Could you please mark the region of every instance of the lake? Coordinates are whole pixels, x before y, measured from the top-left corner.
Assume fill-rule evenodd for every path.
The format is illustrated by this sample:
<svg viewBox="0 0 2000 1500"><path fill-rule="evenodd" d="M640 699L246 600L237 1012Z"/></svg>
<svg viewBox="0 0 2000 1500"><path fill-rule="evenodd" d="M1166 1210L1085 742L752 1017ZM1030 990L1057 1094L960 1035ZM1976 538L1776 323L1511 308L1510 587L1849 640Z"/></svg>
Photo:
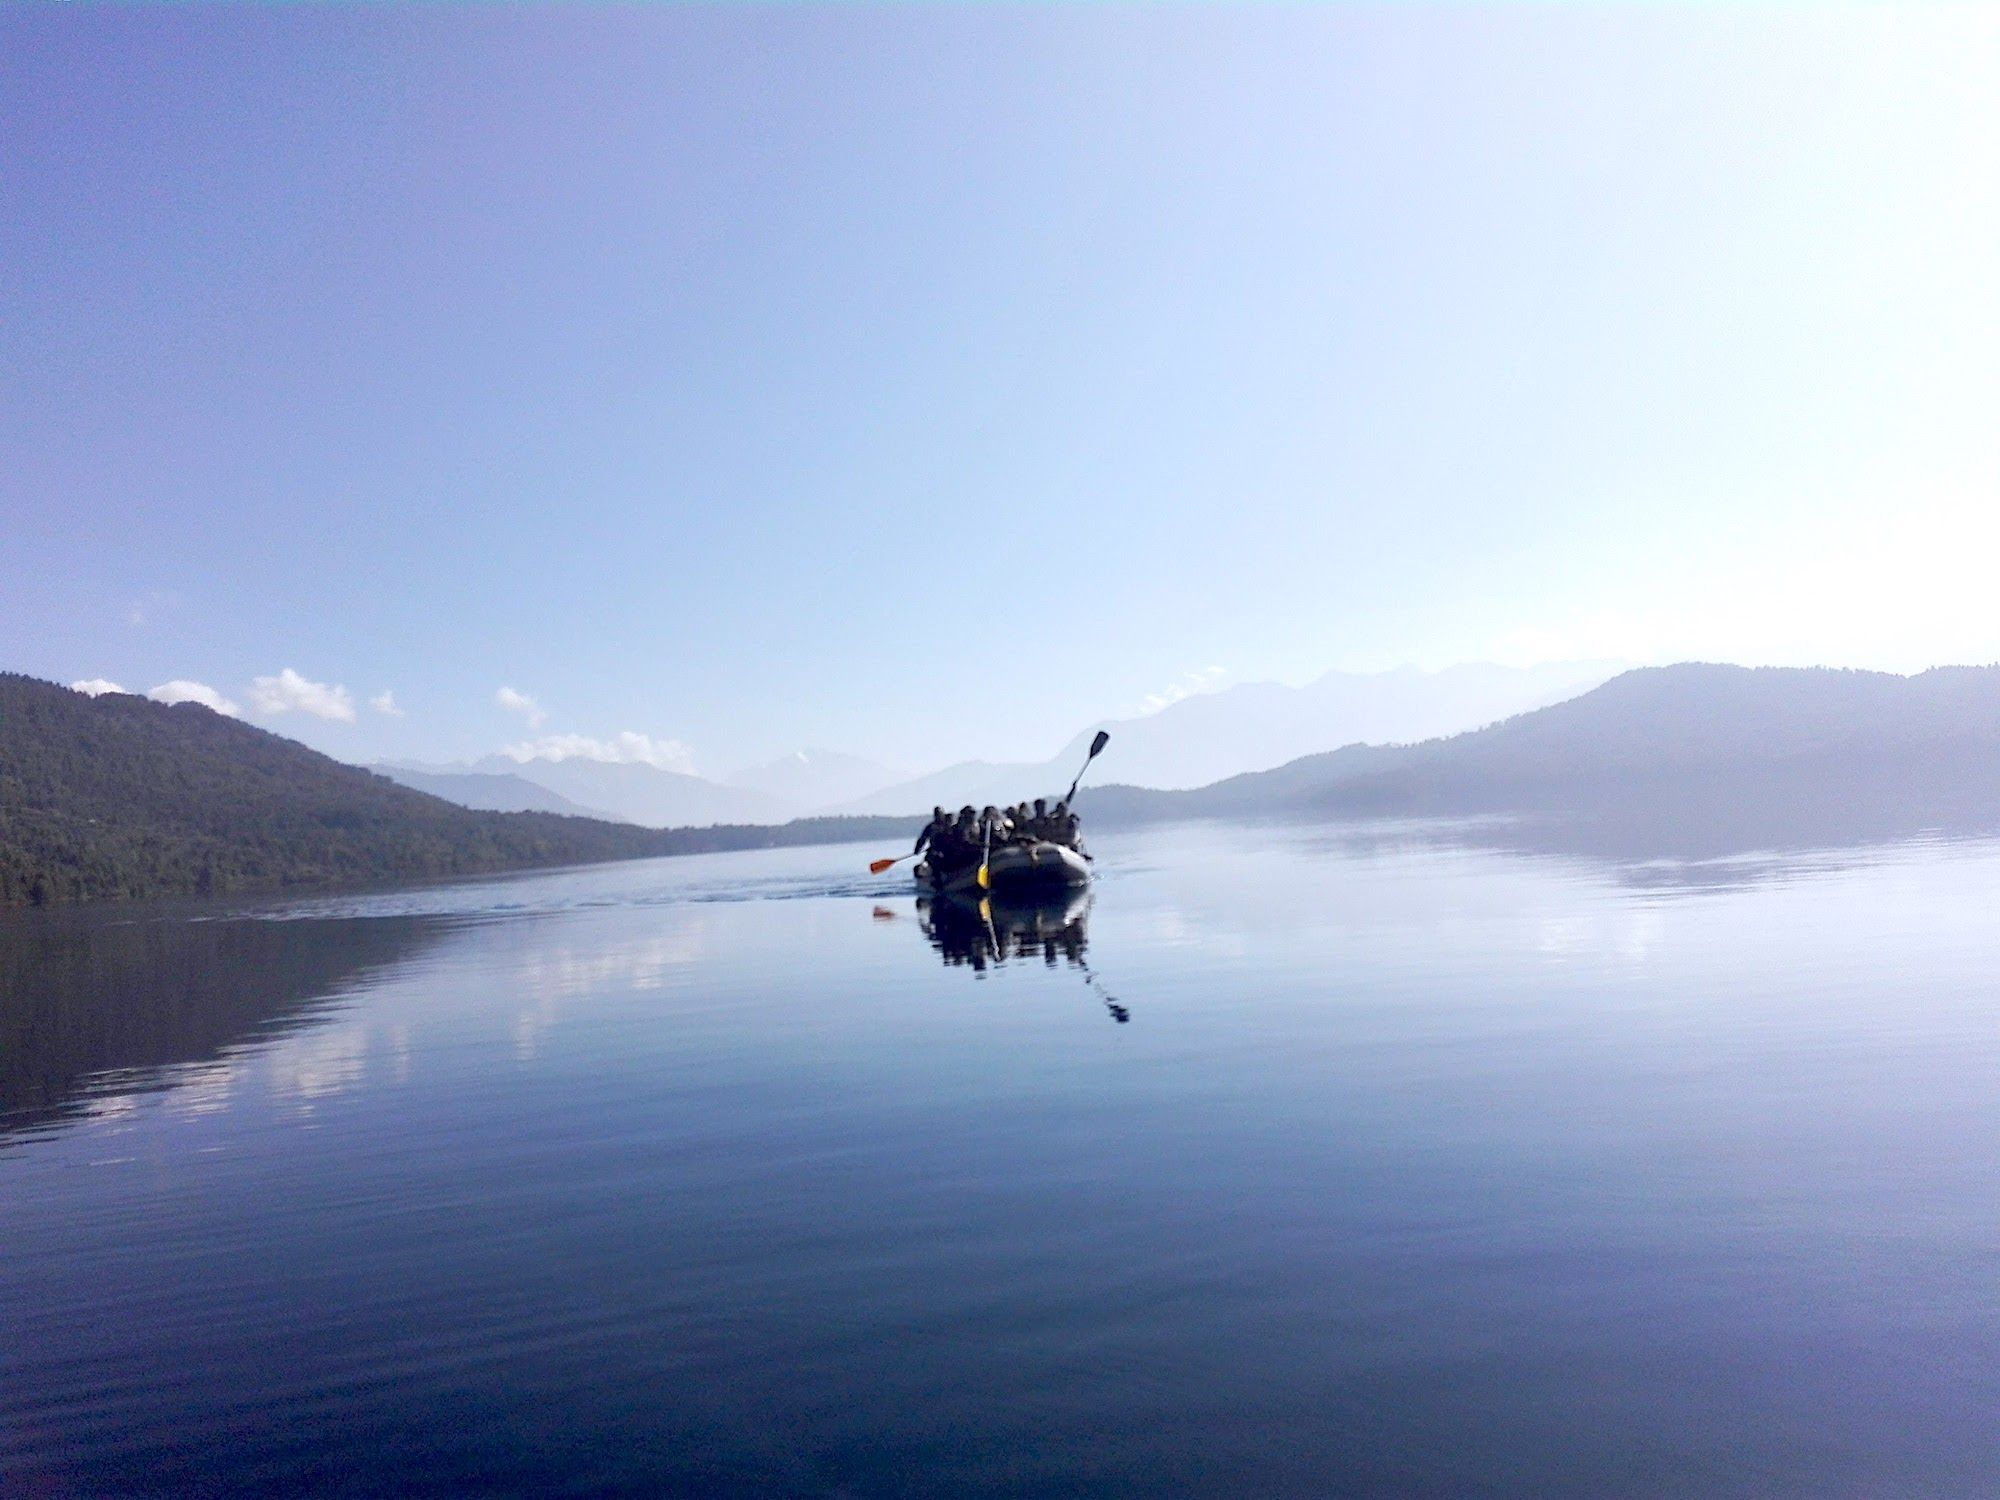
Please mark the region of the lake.
<svg viewBox="0 0 2000 1500"><path fill-rule="evenodd" d="M1029 912L921 909L906 880L865 873L873 848L819 848L661 860L396 893L219 905L24 912L0 919L0 1491L22 1495L203 1494L1993 1496L2000 1476L2000 843L1938 839L1667 860L1482 827L1214 825L1099 835L1100 878L1087 904Z"/></svg>

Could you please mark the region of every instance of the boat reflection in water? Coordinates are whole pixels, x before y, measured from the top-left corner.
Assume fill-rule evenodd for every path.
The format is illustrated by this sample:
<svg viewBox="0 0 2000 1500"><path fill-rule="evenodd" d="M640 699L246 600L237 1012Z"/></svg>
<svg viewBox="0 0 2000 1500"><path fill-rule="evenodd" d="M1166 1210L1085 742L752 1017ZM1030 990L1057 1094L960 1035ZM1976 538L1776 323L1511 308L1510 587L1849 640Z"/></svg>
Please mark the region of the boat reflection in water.
<svg viewBox="0 0 2000 1500"><path fill-rule="evenodd" d="M1107 993L1085 957L1091 894L1078 889L1044 901L1008 901L943 894L918 897L918 920L928 940L948 967L969 967L979 974L1008 964L1025 965L1039 960L1046 968L1073 968L1104 1003L1115 1022L1128 1022L1129 1010Z"/></svg>

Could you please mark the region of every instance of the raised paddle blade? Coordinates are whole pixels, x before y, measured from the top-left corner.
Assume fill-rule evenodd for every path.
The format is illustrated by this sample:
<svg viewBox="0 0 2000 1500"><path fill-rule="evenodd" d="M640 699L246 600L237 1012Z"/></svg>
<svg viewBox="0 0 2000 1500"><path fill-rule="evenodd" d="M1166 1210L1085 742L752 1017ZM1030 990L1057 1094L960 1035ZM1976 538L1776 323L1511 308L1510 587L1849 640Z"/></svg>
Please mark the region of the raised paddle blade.
<svg viewBox="0 0 2000 1500"><path fill-rule="evenodd" d="M1108 743L1110 737L1108 731L1100 730L1095 735L1087 754L1084 767L1080 768L1063 800L1067 802L1073 800L1082 776L1092 762Z"/></svg>
<svg viewBox="0 0 2000 1500"><path fill-rule="evenodd" d="M868 867L871 874L880 874L898 862L898 857L893 857L872 861Z"/></svg>

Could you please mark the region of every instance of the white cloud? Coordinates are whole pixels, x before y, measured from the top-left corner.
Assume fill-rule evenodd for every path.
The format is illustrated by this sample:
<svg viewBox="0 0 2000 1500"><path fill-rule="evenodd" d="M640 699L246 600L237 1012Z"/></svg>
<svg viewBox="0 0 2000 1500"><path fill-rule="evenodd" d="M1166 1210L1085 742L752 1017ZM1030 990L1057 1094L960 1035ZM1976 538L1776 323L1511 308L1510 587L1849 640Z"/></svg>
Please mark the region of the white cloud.
<svg viewBox="0 0 2000 1500"><path fill-rule="evenodd" d="M405 711L396 704L393 691L387 689L369 699L370 706L377 712L386 716L397 717L405 717Z"/></svg>
<svg viewBox="0 0 2000 1500"><path fill-rule="evenodd" d="M253 708L261 714L277 715L296 710L324 719L352 722L356 716L352 697L344 686L312 682L288 666L275 676L253 678L251 695Z"/></svg>
<svg viewBox="0 0 2000 1500"><path fill-rule="evenodd" d="M70 684L71 690L93 697L109 693L125 693L126 689L114 682L101 678L92 678L75 681Z"/></svg>
<svg viewBox="0 0 2000 1500"><path fill-rule="evenodd" d="M1155 714L1187 698L1217 688L1226 674L1222 666L1209 666L1188 672L1175 682L1158 692L1146 695L1141 701L1140 712L1142 716Z"/></svg>
<svg viewBox="0 0 2000 1500"><path fill-rule="evenodd" d="M547 717L534 698L509 686L503 686L496 691L494 702L503 710L519 715L525 719L530 729L538 729Z"/></svg>
<svg viewBox="0 0 2000 1500"><path fill-rule="evenodd" d="M226 698L211 686L195 681L177 679L156 686L148 691L146 696L155 701L168 704L191 702L203 705L221 715L234 717L240 714L239 706Z"/></svg>
<svg viewBox="0 0 2000 1500"><path fill-rule="evenodd" d="M646 734L626 730L608 740L573 734L550 735L504 748L502 753L516 761L581 759L614 764L645 764L683 774L696 774L691 747L676 739L656 739Z"/></svg>

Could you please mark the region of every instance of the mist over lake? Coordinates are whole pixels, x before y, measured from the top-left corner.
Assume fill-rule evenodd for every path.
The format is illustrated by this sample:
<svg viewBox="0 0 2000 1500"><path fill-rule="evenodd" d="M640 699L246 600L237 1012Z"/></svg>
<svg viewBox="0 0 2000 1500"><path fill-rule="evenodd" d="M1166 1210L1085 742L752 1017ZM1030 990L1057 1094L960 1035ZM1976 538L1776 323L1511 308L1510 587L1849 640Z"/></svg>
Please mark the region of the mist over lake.
<svg viewBox="0 0 2000 1500"><path fill-rule="evenodd" d="M935 911L856 846L699 855L350 897L16 912L0 918L0 1205L0 1491L28 1493L1003 1495L1979 1495L1998 1490L2000 982L1991 961L2000 843L1931 828L1693 850L1488 823L1189 824L1102 835L1095 890L1054 912Z"/></svg>

